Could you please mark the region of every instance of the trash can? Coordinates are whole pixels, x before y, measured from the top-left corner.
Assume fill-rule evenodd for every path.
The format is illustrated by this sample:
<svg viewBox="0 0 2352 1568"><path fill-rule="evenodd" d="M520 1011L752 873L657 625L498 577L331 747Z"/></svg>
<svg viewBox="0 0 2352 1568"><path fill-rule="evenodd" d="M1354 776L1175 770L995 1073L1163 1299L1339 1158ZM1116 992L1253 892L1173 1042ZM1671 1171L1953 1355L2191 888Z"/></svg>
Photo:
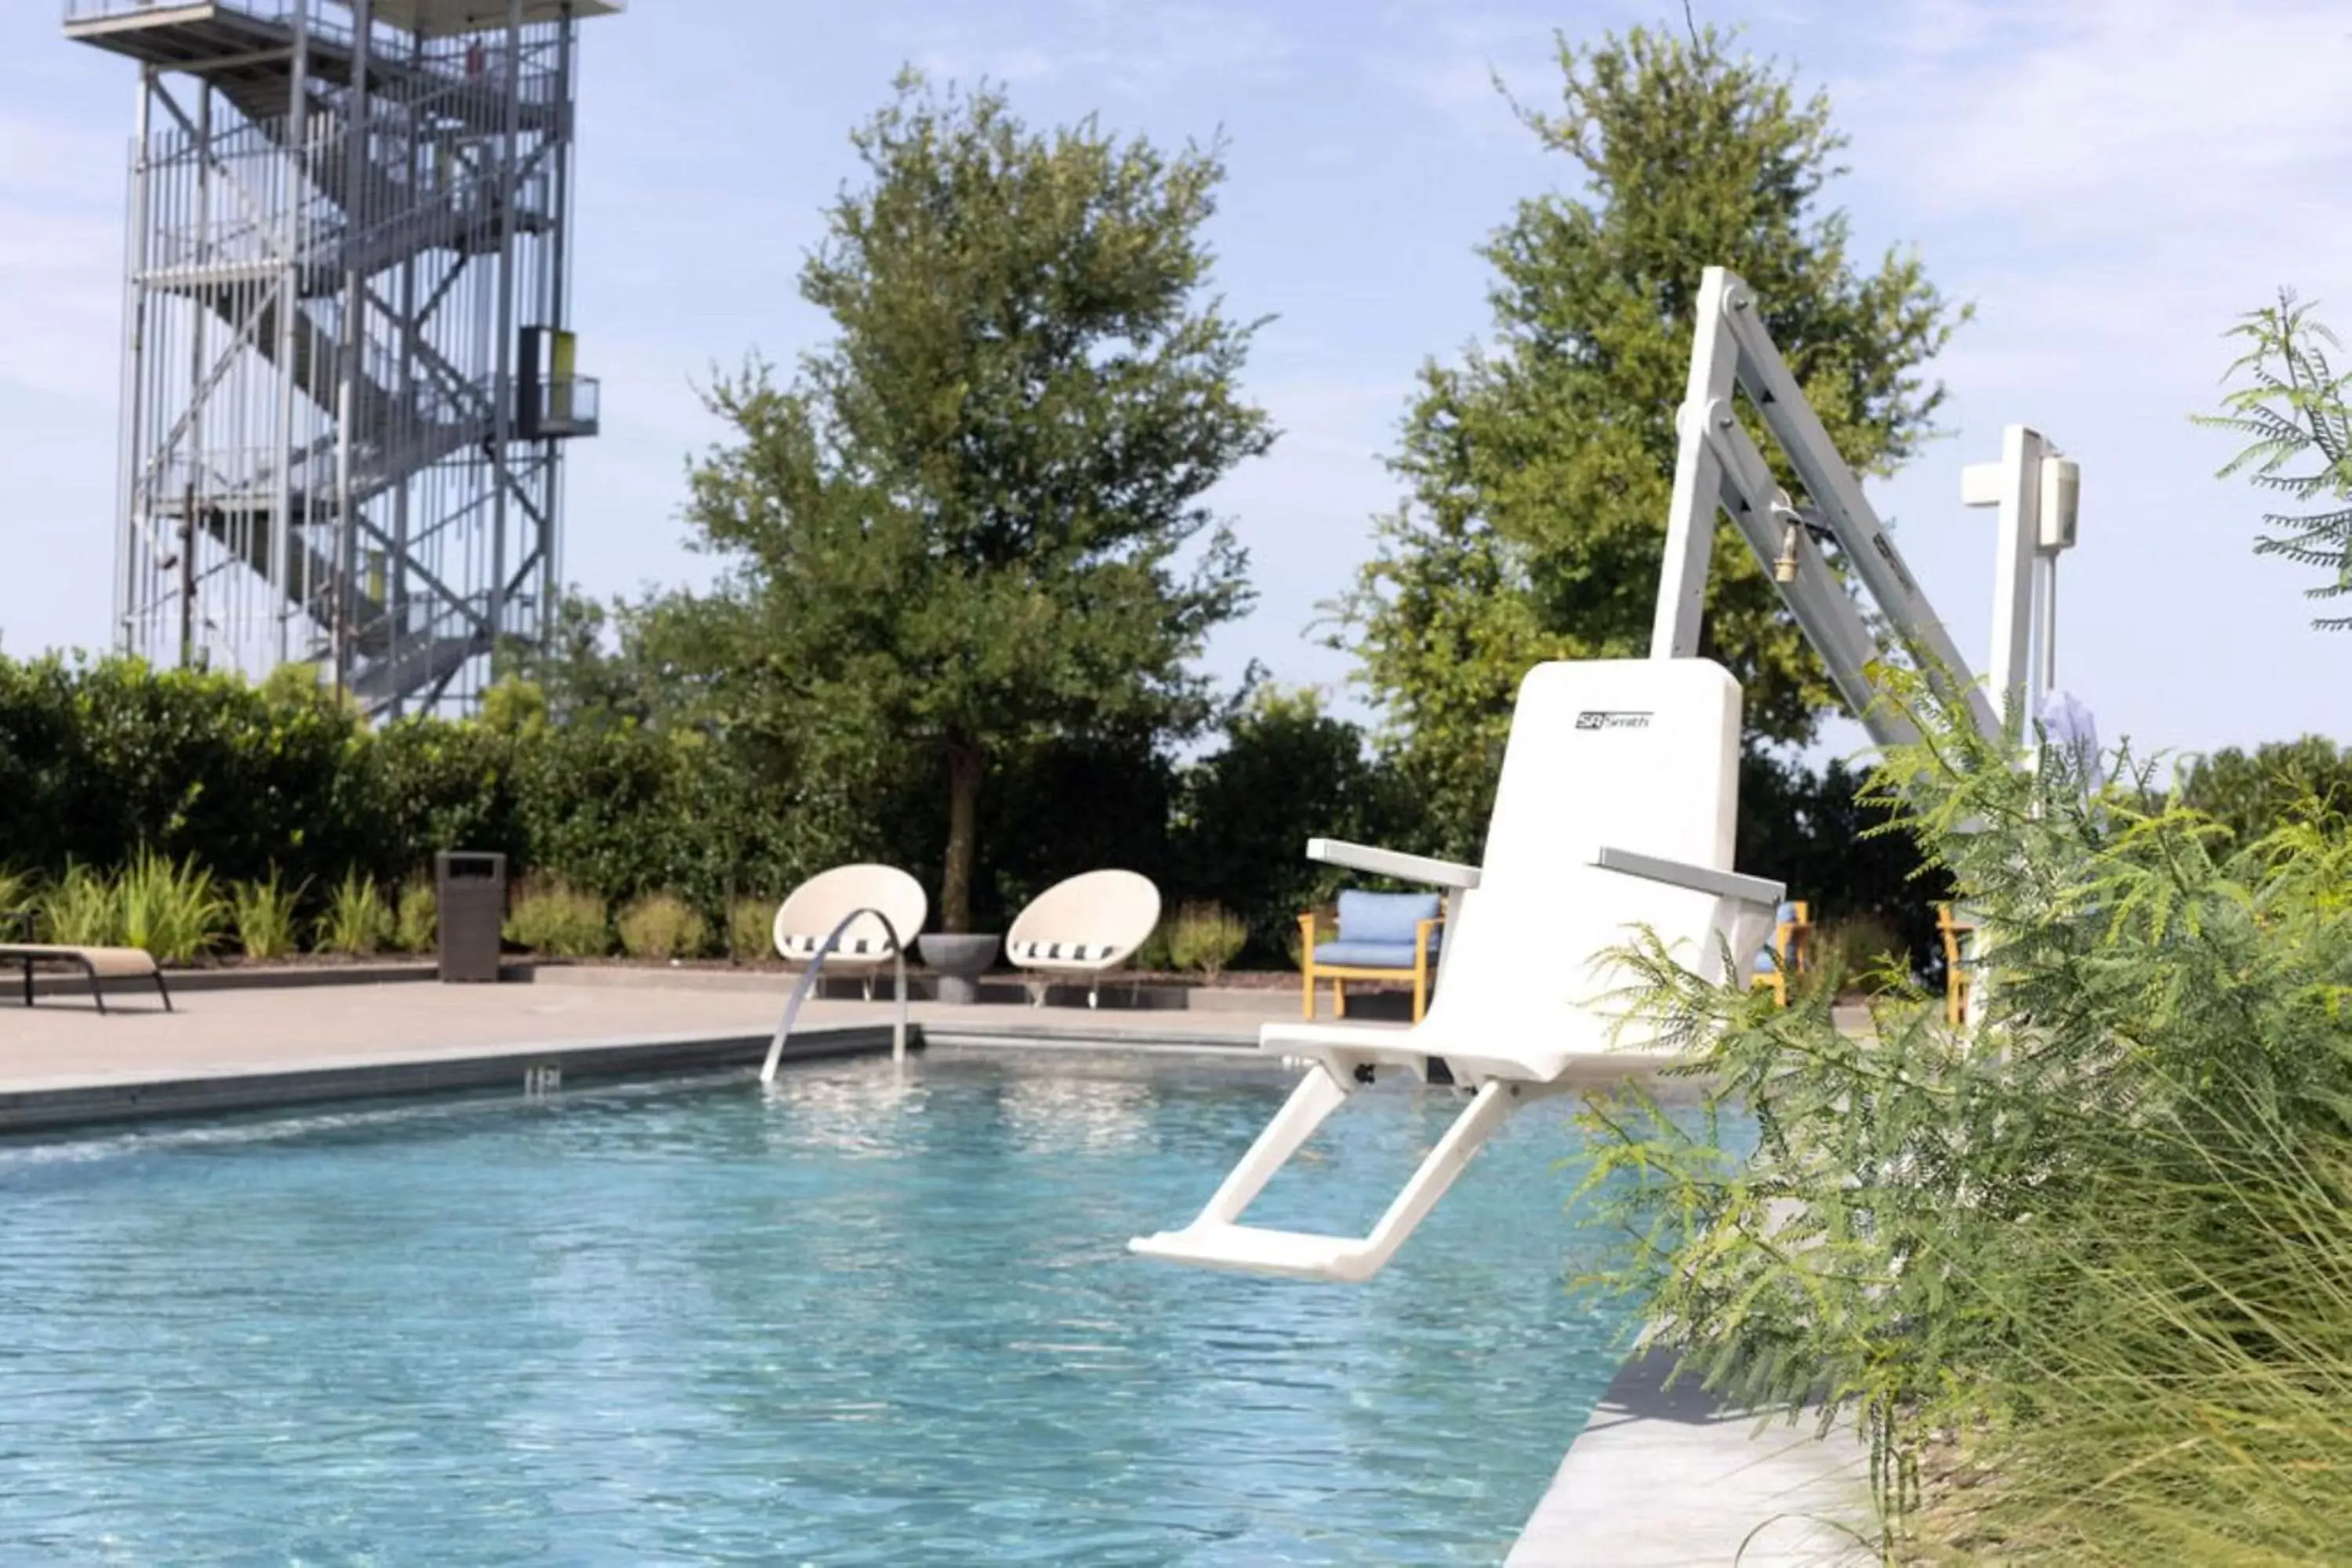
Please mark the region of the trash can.
<svg viewBox="0 0 2352 1568"><path fill-rule="evenodd" d="M506 901L506 857L499 853L443 851L436 856L439 980L445 983L494 983L499 980L502 925Z"/></svg>

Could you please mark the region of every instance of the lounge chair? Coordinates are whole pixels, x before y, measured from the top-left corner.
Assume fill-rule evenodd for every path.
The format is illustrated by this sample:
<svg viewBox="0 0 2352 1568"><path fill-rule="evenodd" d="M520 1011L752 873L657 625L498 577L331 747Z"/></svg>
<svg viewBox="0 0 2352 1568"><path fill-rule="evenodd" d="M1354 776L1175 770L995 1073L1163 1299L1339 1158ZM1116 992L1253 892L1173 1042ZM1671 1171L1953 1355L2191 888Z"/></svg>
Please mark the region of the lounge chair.
<svg viewBox="0 0 2352 1568"><path fill-rule="evenodd" d="M1776 910L1774 929L1769 942L1758 952L1750 986L1771 988L1778 1006L1787 1007L1790 983L1810 972L1811 965L1811 924L1807 901L1782 901Z"/></svg>
<svg viewBox="0 0 2352 1568"><path fill-rule="evenodd" d="M1264 1025L1260 1050L1306 1064L1291 1098L1187 1227L1131 1241L1137 1253L1214 1268L1301 1278L1357 1280L1377 1274L1510 1110L1542 1096L1672 1059L1677 1048L1627 1016L1623 988L1636 982L1619 956L1646 931L1672 958L1712 984L1747 975L1785 889L1778 883L1732 873L1741 699L1732 676L1710 660L1678 658L1548 663L1531 670L1521 685L1480 868L1321 840L1309 844L1311 858L1371 873L1461 890L1459 911L1449 923L1443 978L1424 1019L1409 1028L1303 1022ZM1469 1092L1469 1102L1365 1237L1269 1230L1240 1223L1255 1195L1337 1107L1381 1077L1440 1078Z"/></svg>
<svg viewBox="0 0 2352 1568"><path fill-rule="evenodd" d="M86 976L94 1004L100 1014L107 1012L100 980L122 978L152 978L166 1012L174 1010L163 974L153 955L140 948L0 941L0 963L18 964L22 973L24 1005L35 1005L35 971L37 966L77 968ZM29 920L19 916L12 923L20 931L29 925Z"/></svg>
<svg viewBox="0 0 2352 1568"><path fill-rule="evenodd" d="M795 888L778 909L771 932L777 953L788 961L814 965L822 954L825 973L861 977L867 1000L872 998L874 975L881 967L897 963L901 947L910 946L928 915L928 899L920 883L903 870L877 864L857 864L830 868Z"/></svg>
<svg viewBox="0 0 2352 1568"><path fill-rule="evenodd" d="M1315 990L1318 980L1330 982L1333 1017L1345 1017L1344 981L1350 979L1412 983L1413 1022L1419 1022L1425 1014L1431 977L1442 937L1443 899L1437 894L1394 894L1347 889L1339 894L1334 941L1318 942L1318 915L1312 910L1301 913L1302 1016L1311 1020L1315 1015Z"/></svg>
<svg viewBox="0 0 2352 1568"><path fill-rule="evenodd" d="M1937 928L1946 958L1948 1025L1958 1030L1967 1020L1972 997L1973 976L1969 967L1973 960L1975 925L1958 917L1951 902L1937 903Z"/></svg>
<svg viewBox="0 0 2352 1568"><path fill-rule="evenodd" d="M1004 943L1007 960L1037 979L1029 982L1033 1005L1042 1003L1046 984L1055 976L1085 976L1088 986L1088 1006L1097 1005L1099 981L1105 973L1128 961L1150 935L1160 921L1160 895L1151 880L1133 871L1108 869L1081 874L1052 886L1028 903L1014 920Z"/></svg>

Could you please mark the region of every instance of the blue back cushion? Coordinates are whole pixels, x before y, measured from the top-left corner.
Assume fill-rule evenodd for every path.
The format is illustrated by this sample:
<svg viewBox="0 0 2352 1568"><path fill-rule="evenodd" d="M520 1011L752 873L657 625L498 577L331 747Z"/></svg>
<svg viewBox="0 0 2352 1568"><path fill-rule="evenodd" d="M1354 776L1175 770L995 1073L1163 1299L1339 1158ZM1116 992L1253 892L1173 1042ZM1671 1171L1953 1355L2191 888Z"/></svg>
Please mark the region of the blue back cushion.
<svg viewBox="0 0 2352 1568"><path fill-rule="evenodd" d="M1386 893L1343 889L1338 897L1338 936L1341 942L1412 944L1419 921L1436 918L1441 912L1442 898L1437 894Z"/></svg>
<svg viewBox="0 0 2352 1568"><path fill-rule="evenodd" d="M1759 952L1754 962L1754 972L1759 974L1769 975L1780 968L1779 954L1780 928L1796 920L1796 904L1791 901L1782 901L1776 907L1776 930L1768 935L1765 944Z"/></svg>

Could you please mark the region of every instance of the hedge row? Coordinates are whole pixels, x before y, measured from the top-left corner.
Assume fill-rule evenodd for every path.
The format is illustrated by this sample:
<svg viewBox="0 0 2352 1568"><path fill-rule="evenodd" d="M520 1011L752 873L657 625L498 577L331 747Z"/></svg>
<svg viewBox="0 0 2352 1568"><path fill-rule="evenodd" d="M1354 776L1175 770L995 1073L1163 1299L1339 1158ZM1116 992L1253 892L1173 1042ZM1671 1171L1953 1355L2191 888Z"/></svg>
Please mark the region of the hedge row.
<svg viewBox="0 0 2352 1568"><path fill-rule="evenodd" d="M499 688L478 720L407 720L374 729L296 669L254 684L230 674L154 669L129 659L0 659L0 867L54 879L76 865L112 871L145 851L202 867L226 885L278 877L318 900L353 872L390 887L414 879L443 848L505 852L513 874L559 878L617 907L652 892L674 892L717 928L738 898L775 899L816 869L871 858L904 866L935 889L943 847L944 783L920 751L896 745L821 764L743 740L621 721L552 724L529 688ZM1355 729L1297 703L1244 714L1216 757L1183 767L1143 737L1045 742L997 763L986 787L976 918L999 921L1053 879L1097 866L1129 866L1160 880L1171 901L1212 898L1240 911L1274 956L1295 910L1329 890L1297 852L1309 832L1378 832L1362 738Z"/></svg>
<svg viewBox="0 0 2352 1568"><path fill-rule="evenodd" d="M354 873L392 888L413 880L446 848L503 851L514 875L561 879L616 908L651 893L674 893L718 931L740 899L772 900L817 869L858 858L900 864L935 889L944 847L944 778L925 749L891 742L824 758L767 741L605 718L555 724L530 687L495 688L478 720L407 720L373 730L296 669L255 685L230 674L152 670L134 660L0 659L0 867L53 879L73 866L115 870L143 850L203 867L226 885L278 877L319 900ZM975 920L991 930L1054 879L1096 867L1126 866L1157 880L1171 910L1198 900L1234 910L1249 931L1244 962L1283 965L1299 910L1328 899L1340 876L1301 857L1305 839L1318 833L1429 851L1411 795L1356 728L1297 695L1276 693L1244 706L1205 758L1180 763L1149 735L1046 740L995 760L983 793ZM1851 775L1750 757L1742 773L1741 868L1785 879L1822 921L1874 921L1928 967L1937 879L1923 879L1907 835L1868 836Z"/></svg>

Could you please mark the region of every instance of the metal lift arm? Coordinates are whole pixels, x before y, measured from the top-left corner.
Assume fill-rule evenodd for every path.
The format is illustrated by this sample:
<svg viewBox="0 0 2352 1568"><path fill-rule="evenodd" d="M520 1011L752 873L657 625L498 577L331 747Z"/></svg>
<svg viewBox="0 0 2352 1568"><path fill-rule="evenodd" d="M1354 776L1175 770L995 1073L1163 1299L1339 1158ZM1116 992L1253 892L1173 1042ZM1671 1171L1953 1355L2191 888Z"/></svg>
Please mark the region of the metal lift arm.
<svg viewBox="0 0 2352 1568"><path fill-rule="evenodd" d="M1652 658L1696 657L1717 507L1729 514L1769 572L1851 709L1881 745L1916 740L1916 732L1902 714L1882 702L1866 668L1885 650L1814 542L1809 523L1773 480L1769 465L1735 416L1733 390L1743 389L1818 507L1817 518L1906 649L1988 735L1998 735L2000 720L1810 405L1758 316L1749 287L1727 268L1707 268L1703 276L1690 375L1677 421L1679 442Z"/></svg>

